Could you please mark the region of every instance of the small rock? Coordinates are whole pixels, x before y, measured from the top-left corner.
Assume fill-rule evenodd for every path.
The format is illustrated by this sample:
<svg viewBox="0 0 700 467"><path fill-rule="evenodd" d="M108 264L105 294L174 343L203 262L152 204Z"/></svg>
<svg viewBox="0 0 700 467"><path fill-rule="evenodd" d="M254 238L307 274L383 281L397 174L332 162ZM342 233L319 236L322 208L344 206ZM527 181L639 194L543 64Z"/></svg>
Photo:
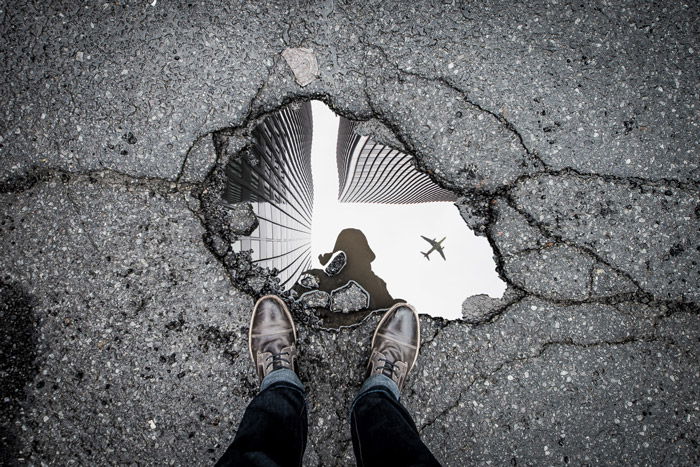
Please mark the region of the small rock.
<svg viewBox="0 0 700 467"><path fill-rule="evenodd" d="M319 68L317 60L312 49L304 48L287 48L281 54L291 69L298 84L303 87L314 81L319 75Z"/></svg>
<svg viewBox="0 0 700 467"><path fill-rule="evenodd" d="M251 204L243 202L231 204L222 203L222 208L224 227L230 232L237 235L250 235L258 226L258 221Z"/></svg>
<svg viewBox="0 0 700 467"><path fill-rule="evenodd" d="M341 272L347 263L347 256L345 252L341 250L339 250L332 256L325 269L325 273L329 276L334 276Z"/></svg>
<svg viewBox="0 0 700 467"><path fill-rule="evenodd" d="M319 281L317 277L311 274L308 273L301 275L298 281L299 285L307 289L315 289L319 287Z"/></svg>
<svg viewBox="0 0 700 467"><path fill-rule="evenodd" d="M230 244L221 237L219 235L207 233L204 237L205 241L210 247L216 256L220 257L224 257L230 248Z"/></svg>
<svg viewBox="0 0 700 467"><path fill-rule="evenodd" d="M352 280L345 285L331 292L330 305L331 312L347 313L357 311L368 308L370 296L369 293L356 282Z"/></svg>
<svg viewBox="0 0 700 467"><path fill-rule="evenodd" d="M125 133L122 137L127 143L131 145L136 144L136 143L138 140L136 136L131 132Z"/></svg>
<svg viewBox="0 0 700 467"><path fill-rule="evenodd" d="M301 303L304 308L327 308L329 304L330 299L330 295L324 291L316 290L302 294L298 301Z"/></svg>
<svg viewBox="0 0 700 467"><path fill-rule="evenodd" d="M247 279L247 283L250 288L257 293L261 292L266 283L266 278L263 276L253 276Z"/></svg>

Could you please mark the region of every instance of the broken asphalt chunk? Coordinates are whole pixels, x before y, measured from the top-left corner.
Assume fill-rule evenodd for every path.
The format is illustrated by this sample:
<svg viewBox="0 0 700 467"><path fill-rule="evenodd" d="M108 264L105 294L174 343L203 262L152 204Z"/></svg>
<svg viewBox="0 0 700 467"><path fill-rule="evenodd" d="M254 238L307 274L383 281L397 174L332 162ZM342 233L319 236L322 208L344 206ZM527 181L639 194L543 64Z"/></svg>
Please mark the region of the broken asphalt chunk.
<svg viewBox="0 0 700 467"><path fill-rule="evenodd" d="M355 281L350 280L347 284L331 292L330 303L330 308L332 312L341 313L347 313L366 309L369 305L369 301L370 297L368 292Z"/></svg>
<svg viewBox="0 0 700 467"><path fill-rule="evenodd" d="M329 304L330 299L330 295L324 291L316 290L314 291L310 291L303 294L301 296L298 300L304 308L327 308Z"/></svg>
<svg viewBox="0 0 700 467"><path fill-rule="evenodd" d="M347 256L345 252L340 250L333 254L324 271L328 276L334 276L340 273L347 263Z"/></svg>
<svg viewBox="0 0 700 467"><path fill-rule="evenodd" d="M315 289L319 287L319 281L317 277L311 274L307 273L301 275L298 281L299 285L307 289Z"/></svg>

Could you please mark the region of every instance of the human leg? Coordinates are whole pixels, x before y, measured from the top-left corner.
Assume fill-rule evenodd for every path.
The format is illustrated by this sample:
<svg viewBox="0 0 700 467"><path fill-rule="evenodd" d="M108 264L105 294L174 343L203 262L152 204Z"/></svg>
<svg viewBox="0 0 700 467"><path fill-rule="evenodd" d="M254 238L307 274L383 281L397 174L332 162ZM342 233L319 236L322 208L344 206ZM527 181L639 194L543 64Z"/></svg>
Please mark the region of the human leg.
<svg viewBox="0 0 700 467"><path fill-rule="evenodd" d="M301 466L308 431L307 412L303 386L294 371L296 352L296 333L291 315L282 301L275 296L265 296L255 304L249 334L250 353L261 381L260 391L247 407L234 440L216 465L221 466L238 465L269 466Z"/></svg>
<svg viewBox="0 0 700 467"><path fill-rule="evenodd" d="M431 465L440 465L425 444L421 440L414 422L407 410L399 403L400 393L408 373L413 366L418 355L420 340L419 322L415 309L405 304L397 304L388 311L378 325L372 340L372 352L369 364L369 375L355 399L351 409L351 430L354 450L358 466L363 467L386 465L406 466Z"/></svg>

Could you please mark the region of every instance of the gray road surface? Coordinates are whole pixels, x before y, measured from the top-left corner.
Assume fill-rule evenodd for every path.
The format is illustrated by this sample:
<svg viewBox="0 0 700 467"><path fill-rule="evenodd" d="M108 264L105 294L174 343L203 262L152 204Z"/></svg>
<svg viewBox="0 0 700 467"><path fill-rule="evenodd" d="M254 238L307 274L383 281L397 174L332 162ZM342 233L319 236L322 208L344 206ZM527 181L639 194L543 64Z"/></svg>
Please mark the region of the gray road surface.
<svg viewBox="0 0 700 467"><path fill-rule="evenodd" d="M137 464L209 465L225 450L258 383L247 354L245 332L254 295L275 285L232 260L225 243L252 226L249 212L224 213L218 207L220 167L246 143L250 130L264 115L298 99L320 98L344 116L370 121L365 127L374 137L414 154L421 168L463 197L460 208L469 225L488 237L510 294L499 302L473 298L465 308L466 321L447 322L423 316L423 350L403 396L427 444L445 465L642 464L700 464L699 271L699 150L700 12L697 3L531 1L443 2L242 2L193 0L189 2L2 2L0 14L1 87L0 130L0 306L2 329L0 374L3 460L11 464ZM308 389L310 432L307 465L353 464L346 410L360 384L375 316L353 329L327 331L316 328L310 316L300 316L300 374ZM288 47L312 48L321 76L303 89L280 54ZM212 134L221 130L228 136L215 152Z"/></svg>

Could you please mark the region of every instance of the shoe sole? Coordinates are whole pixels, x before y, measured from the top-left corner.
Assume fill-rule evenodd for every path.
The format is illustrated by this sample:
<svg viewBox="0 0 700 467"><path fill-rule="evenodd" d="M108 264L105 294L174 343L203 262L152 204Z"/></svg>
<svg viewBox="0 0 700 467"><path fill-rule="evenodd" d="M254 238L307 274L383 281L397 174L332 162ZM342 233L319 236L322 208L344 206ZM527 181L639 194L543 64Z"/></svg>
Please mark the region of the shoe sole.
<svg viewBox="0 0 700 467"><path fill-rule="evenodd" d="M294 322L293 318L286 305L278 296L274 295L267 295L258 299L255 304L251 316L249 325L248 340L249 354L254 365L258 365L257 364L253 355L252 346L252 326L254 317L259 304L264 300L268 299L272 299L278 303L281 307L290 321L292 328L294 338L294 342L296 345L297 336Z"/></svg>
<svg viewBox="0 0 700 467"><path fill-rule="evenodd" d="M400 307L406 307L410 309L413 313L417 323L418 323L418 332L416 350L416 354L411 364L408 368L407 373L411 371L417 360L418 356L420 352L421 342L420 321L416 309L411 305L407 303L397 303L390 308L384 315L376 327L372 339L371 344L371 348L375 347L374 346L376 337L379 330L382 325L387 319L390 315L393 310Z"/></svg>

